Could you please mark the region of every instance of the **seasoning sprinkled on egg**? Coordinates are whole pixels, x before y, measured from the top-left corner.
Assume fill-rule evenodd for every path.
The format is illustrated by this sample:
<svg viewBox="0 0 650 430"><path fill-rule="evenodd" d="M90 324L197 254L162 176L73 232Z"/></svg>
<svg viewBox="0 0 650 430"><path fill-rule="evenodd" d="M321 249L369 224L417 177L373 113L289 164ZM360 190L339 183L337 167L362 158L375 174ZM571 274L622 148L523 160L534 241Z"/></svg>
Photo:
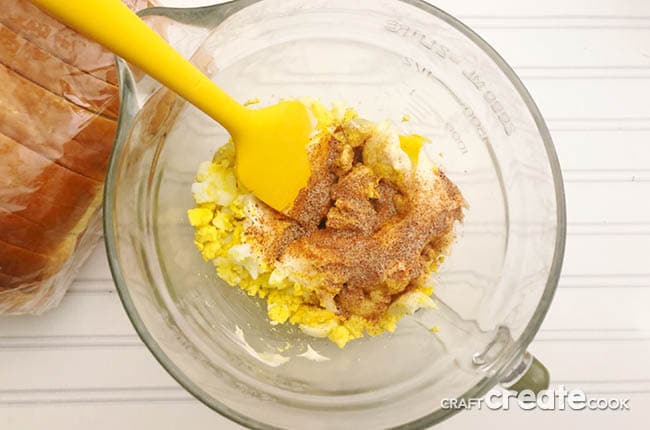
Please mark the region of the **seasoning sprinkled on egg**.
<svg viewBox="0 0 650 430"><path fill-rule="evenodd" d="M454 237L454 224L462 220L464 201L459 189L423 154L422 147L428 140L418 135L400 136L390 122L375 124L360 118L354 110L338 103L328 108L316 100L304 99L314 119L315 128L309 148L312 175L308 184L300 193L288 214L280 213L267 206L237 184L235 173L235 153L231 142L221 147L210 161L201 163L192 190L196 206L188 211L188 218L195 231L195 243L205 260L213 264L219 276L227 283L266 300L270 324L294 324L309 336L328 338L340 347L367 334L372 336L394 331L400 318L422 308L435 308L429 277L442 262Z"/></svg>

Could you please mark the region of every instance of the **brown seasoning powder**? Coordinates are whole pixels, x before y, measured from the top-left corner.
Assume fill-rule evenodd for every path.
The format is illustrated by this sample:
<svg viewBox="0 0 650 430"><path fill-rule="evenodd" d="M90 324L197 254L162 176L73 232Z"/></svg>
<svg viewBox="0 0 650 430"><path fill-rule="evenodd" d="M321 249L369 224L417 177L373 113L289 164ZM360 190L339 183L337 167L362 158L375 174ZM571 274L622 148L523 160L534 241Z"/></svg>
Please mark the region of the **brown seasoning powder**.
<svg viewBox="0 0 650 430"><path fill-rule="evenodd" d="M306 263L309 270L323 280L314 298L315 304L327 307L335 303L338 313L345 317L357 315L374 322L383 316L392 302L411 289L423 285L431 267L446 250L453 239L453 224L462 220L463 198L459 190L443 173L436 170L437 179L432 182L423 180L413 172L405 175L400 185L380 176L363 164L362 149L373 130L369 126L361 130L357 123L345 123L334 129L331 135L322 138L311 152L312 176L307 187L301 191L288 217L258 203L265 214L266 229L249 227L245 233L264 249L266 261L282 261L286 258L296 258Z"/></svg>

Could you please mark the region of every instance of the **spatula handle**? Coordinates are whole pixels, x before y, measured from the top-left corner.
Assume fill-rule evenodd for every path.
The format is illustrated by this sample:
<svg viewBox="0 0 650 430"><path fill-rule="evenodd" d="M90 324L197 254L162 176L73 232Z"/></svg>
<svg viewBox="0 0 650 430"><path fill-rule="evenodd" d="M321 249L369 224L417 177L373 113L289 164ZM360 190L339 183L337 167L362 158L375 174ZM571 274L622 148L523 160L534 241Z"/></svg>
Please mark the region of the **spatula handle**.
<svg viewBox="0 0 650 430"><path fill-rule="evenodd" d="M220 123L232 133L245 126L246 109L211 81L193 65L170 46L125 5L119 0L33 0L31 1L70 27L88 37L142 70L181 96Z"/></svg>

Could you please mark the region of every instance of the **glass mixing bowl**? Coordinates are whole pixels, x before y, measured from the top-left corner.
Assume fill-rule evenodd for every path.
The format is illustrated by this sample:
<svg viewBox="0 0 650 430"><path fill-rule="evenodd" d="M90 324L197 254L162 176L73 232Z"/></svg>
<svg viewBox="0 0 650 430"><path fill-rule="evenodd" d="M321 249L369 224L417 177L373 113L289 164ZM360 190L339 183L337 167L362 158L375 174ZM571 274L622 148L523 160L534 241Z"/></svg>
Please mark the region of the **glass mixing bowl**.
<svg viewBox="0 0 650 430"><path fill-rule="evenodd" d="M222 87L242 101L258 97L266 105L287 97L316 96L327 102L342 100L370 120L393 119L403 133L418 133L431 139L425 150L459 186L470 205L449 258L432 280L439 308L404 318L395 333L353 341L341 350L327 340L309 338L293 327L269 325L264 303L224 284L195 248L185 211L193 206L190 188L198 165L228 139L224 129L142 73L119 60L122 98L119 133L110 165L105 194L105 233L111 268L127 313L146 345L176 380L208 406L239 423L256 428L418 428L433 425L456 411L441 408L442 398L480 397L499 382L515 388L543 388L549 375L525 350L541 324L557 284L564 250L565 208L560 170L547 127L524 86L499 55L470 29L443 12L419 0L242 0L198 9L151 9L140 13L157 31ZM440 328L436 334L427 329L434 324Z"/></svg>

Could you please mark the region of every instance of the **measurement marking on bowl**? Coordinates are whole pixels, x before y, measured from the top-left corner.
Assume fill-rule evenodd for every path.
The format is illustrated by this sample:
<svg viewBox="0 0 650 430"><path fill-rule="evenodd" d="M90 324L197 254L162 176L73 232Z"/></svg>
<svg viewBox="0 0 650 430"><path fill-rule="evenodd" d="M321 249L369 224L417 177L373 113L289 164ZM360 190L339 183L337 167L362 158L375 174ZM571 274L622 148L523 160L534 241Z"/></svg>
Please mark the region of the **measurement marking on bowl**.
<svg viewBox="0 0 650 430"><path fill-rule="evenodd" d="M445 128L458 148L462 154L468 154L468 149L459 132L458 132L450 121L445 124Z"/></svg>
<svg viewBox="0 0 650 430"><path fill-rule="evenodd" d="M487 134L480 121L472 111L468 112L468 108L453 92L446 84L436 77L430 69L410 57L405 56L403 59L403 64L410 68L414 68L419 73L426 75L427 78L442 86L452 97L456 101L466 117L470 120L470 124L476 129L480 139L486 143L490 143ZM468 154L469 150L462 138L451 122L445 119L438 113L432 110L430 113L438 116L445 125L445 129L455 143L462 155ZM410 94L412 101L416 103L410 108L418 114L417 118L422 119L425 117L420 110L429 110L428 107L425 109L418 107L421 105L426 107L426 103L422 101L417 101L418 94L413 89Z"/></svg>
<svg viewBox="0 0 650 430"><path fill-rule="evenodd" d="M481 121L471 108L458 99L447 85L434 75L434 73L427 67L419 63L411 57L403 57L403 64L408 67L413 68L419 73L424 74L427 78L436 82L446 88L458 102L463 112L477 132L479 138L487 144L489 141L488 135ZM504 132L509 136L514 130L514 126L510 121L510 117L504 112L504 121L499 120L504 128ZM484 99L495 102L495 105L501 107L502 105L496 101L496 96L490 91L485 91ZM478 88L484 88L485 84L480 79L471 83ZM509 124L508 129L505 128L504 123ZM492 108L493 111L498 108Z"/></svg>
<svg viewBox="0 0 650 430"><path fill-rule="evenodd" d="M473 127L476 131L478 136L486 145L490 145L490 140L488 135L481 121L475 113L473 109L467 105L462 105L463 113Z"/></svg>
<svg viewBox="0 0 650 430"><path fill-rule="evenodd" d="M462 73L465 77L477 90L483 94L483 98L497 118L501 124L506 135L510 136L514 133L515 129L510 116L505 110L503 104L499 102L496 95L491 90L487 89L487 85L484 79L474 70L470 71L464 70Z"/></svg>
<svg viewBox="0 0 650 430"><path fill-rule="evenodd" d="M439 42L434 38L428 34L396 20L389 20L384 27L387 31L393 33L411 41L433 53L441 59L447 60L460 67L462 75L482 94L484 100L490 108L503 128L504 132L507 136L511 136L515 131L515 127L510 116L506 111L504 106L498 99L497 95L491 90L485 80L476 70L468 69L463 69L460 57L446 45ZM435 78L433 71L428 68L411 57L405 56L403 61L406 66L415 68L417 72L421 73L430 78Z"/></svg>
<svg viewBox="0 0 650 430"><path fill-rule="evenodd" d="M413 29L408 25L392 19L386 23L385 28L388 31L396 34L416 42L422 47L432 52L442 59L448 59L453 63L459 65L461 62L460 58L446 45L441 43L431 36L417 29Z"/></svg>

